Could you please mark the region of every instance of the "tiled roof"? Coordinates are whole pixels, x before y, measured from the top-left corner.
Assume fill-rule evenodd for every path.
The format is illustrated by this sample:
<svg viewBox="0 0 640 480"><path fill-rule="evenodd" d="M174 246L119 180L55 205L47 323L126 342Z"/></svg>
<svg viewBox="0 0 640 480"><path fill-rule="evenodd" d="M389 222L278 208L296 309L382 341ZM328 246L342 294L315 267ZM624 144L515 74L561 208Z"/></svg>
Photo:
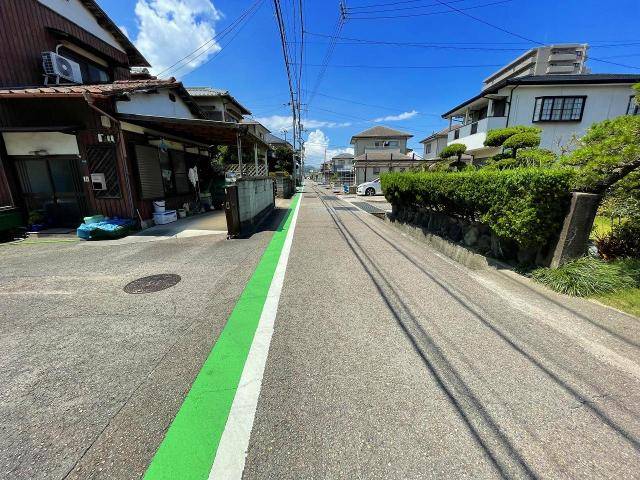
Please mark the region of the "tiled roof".
<svg viewBox="0 0 640 480"><path fill-rule="evenodd" d="M420 160L420 158L409 155L398 153L393 153L386 151L377 151L373 152L369 152L355 157L356 161L391 161L414 160Z"/></svg>
<svg viewBox="0 0 640 480"><path fill-rule="evenodd" d="M49 95L54 96L80 96L86 93L108 96L124 93L150 89L162 87L167 88L178 88L183 85L174 78L162 80L160 79L136 80L121 80L105 84L83 85L54 85L30 88L12 89L4 89L0 90L0 97L27 96L38 96L45 97Z"/></svg>
<svg viewBox="0 0 640 480"><path fill-rule="evenodd" d="M350 153L347 152L341 153L331 158L334 159L353 159L354 157L354 155Z"/></svg>
<svg viewBox="0 0 640 480"><path fill-rule="evenodd" d="M268 134L265 134L265 141L269 144L275 144L286 145L291 146L290 143L270 133L266 133Z"/></svg>
<svg viewBox="0 0 640 480"><path fill-rule="evenodd" d="M378 125L357 134L352 137L352 140L358 138L393 138L404 137L409 138L413 136L411 134L393 129L388 127Z"/></svg>
<svg viewBox="0 0 640 480"><path fill-rule="evenodd" d="M420 143L424 143L435 138L445 136L451 131L457 130L458 129L462 127L462 125L460 124L455 124L450 127L447 127L437 132L435 132L430 135L419 142Z"/></svg>
<svg viewBox="0 0 640 480"><path fill-rule="evenodd" d="M186 90L191 96L195 98L218 97L225 97L230 99L241 110L240 113L244 115L251 115L251 111L249 110L236 99L232 96L230 92L227 90L218 89L210 87L187 87Z"/></svg>
<svg viewBox="0 0 640 480"><path fill-rule="evenodd" d="M189 94L195 97L204 97L208 96L212 97L225 96L230 96L229 90L225 90L208 87L186 87Z"/></svg>

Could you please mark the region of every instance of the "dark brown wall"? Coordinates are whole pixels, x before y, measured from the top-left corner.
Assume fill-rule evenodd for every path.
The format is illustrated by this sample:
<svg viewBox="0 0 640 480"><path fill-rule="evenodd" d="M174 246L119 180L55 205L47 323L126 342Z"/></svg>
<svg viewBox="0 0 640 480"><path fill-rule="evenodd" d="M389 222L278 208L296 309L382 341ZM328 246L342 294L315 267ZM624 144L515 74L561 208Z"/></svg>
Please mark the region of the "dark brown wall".
<svg viewBox="0 0 640 480"><path fill-rule="evenodd" d="M34 0L0 0L0 87L11 87L43 84L41 53L45 51L54 51L60 40L50 29L62 31L70 36L68 40L104 58L108 63L119 66L114 71L114 79L125 79L129 77L128 67L128 59L126 54L118 50Z"/></svg>

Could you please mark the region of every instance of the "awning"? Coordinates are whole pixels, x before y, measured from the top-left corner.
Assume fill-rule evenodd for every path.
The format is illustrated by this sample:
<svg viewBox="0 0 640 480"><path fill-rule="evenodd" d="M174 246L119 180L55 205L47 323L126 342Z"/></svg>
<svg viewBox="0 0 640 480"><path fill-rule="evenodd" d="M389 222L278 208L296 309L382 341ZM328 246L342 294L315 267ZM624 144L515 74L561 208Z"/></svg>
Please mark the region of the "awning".
<svg viewBox="0 0 640 480"><path fill-rule="evenodd" d="M123 121L160 132L165 132L169 135L174 135L191 139L197 142L209 145L216 144L233 145L237 144L237 134L240 133L242 140L252 144L258 144L266 148L269 145L249 131L246 125L230 122L196 119L189 119L127 114L119 114L117 118Z"/></svg>

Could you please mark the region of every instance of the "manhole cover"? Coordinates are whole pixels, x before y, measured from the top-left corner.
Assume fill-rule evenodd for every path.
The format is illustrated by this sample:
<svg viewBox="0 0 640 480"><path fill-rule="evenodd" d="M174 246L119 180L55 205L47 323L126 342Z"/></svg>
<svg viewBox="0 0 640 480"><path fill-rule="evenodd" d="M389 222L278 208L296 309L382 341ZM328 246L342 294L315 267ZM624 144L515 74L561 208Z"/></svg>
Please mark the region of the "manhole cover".
<svg viewBox="0 0 640 480"><path fill-rule="evenodd" d="M124 291L129 294L141 294L157 292L174 286L181 281L181 276L174 274L159 274L140 278L131 282L124 287Z"/></svg>

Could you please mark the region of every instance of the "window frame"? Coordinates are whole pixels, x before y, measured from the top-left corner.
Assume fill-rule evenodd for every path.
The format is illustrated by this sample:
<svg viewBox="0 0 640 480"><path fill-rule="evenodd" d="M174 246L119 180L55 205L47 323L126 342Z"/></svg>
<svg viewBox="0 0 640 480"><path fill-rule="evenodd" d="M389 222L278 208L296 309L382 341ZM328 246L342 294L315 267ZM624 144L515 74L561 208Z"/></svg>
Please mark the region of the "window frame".
<svg viewBox="0 0 640 480"><path fill-rule="evenodd" d="M563 122L581 122L583 118L587 97L586 95L555 95L551 96L541 96L535 97L532 118L532 123ZM562 118L565 111L564 106L566 99L572 99L574 103L576 99L581 99L582 102L578 118L572 118L566 119ZM545 101L550 99L552 100L550 109L548 113L550 118L546 119L542 119ZM556 102L559 98L563 101L559 110L555 108ZM555 119L551 118L555 111L559 111L559 118ZM571 114L573 114L574 107L572 105L571 110ZM540 107L538 110L538 102L540 102Z"/></svg>

